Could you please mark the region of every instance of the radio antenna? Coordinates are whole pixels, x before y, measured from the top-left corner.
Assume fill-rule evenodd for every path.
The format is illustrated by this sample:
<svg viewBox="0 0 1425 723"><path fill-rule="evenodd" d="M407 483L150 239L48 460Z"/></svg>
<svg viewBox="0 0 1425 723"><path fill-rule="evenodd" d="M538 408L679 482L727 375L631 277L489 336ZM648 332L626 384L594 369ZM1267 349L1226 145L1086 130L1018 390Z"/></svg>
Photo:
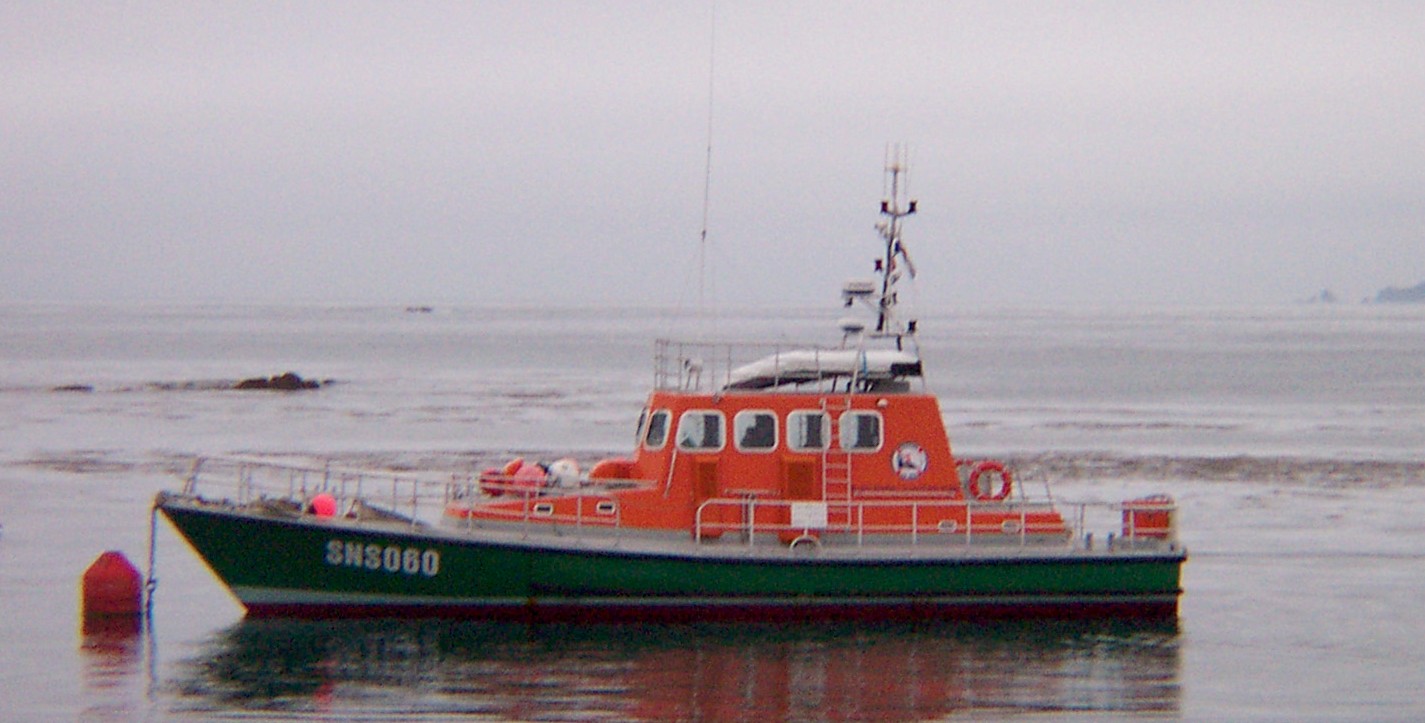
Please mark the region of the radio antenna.
<svg viewBox="0 0 1425 723"><path fill-rule="evenodd" d="M699 317L705 313L706 256L708 236L712 163L712 152L714 120L714 97L716 21L716 3L711 6L709 34L709 49L708 70L705 172L702 213L702 225L700 233L698 271L698 297L697 304Z"/></svg>

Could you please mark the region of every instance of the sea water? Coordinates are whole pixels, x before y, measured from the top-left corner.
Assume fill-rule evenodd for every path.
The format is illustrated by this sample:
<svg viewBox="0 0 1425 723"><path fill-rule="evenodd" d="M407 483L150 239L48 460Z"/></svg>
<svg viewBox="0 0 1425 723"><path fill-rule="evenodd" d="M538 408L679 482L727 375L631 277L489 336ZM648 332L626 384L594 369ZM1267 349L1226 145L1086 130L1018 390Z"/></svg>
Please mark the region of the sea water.
<svg viewBox="0 0 1425 723"><path fill-rule="evenodd" d="M662 336L836 342L835 313L726 312L714 320L650 309L432 308L328 306L85 306L0 304L0 719L115 719L230 717L435 718L462 713L492 719L904 719L1042 714L1203 719L1420 719L1425 713L1425 447L1425 308L1380 306L1022 310L921 314L919 343L958 455L1007 459L1031 477L1054 479L1057 498L1105 501L1164 491L1179 501L1181 538L1190 550L1179 619L1171 624L1021 622L896 625L530 626L468 623L244 621L240 608L164 522L149 526L152 496L177 484L190 456L238 453L335 460L349 466L469 472L518 455L588 459L629 451L638 411L653 379L653 340ZM151 631L141 637L80 627L78 579L91 560L107 549L119 549L158 578ZM235 381L288 371L326 382L320 390L292 393L232 391Z"/></svg>

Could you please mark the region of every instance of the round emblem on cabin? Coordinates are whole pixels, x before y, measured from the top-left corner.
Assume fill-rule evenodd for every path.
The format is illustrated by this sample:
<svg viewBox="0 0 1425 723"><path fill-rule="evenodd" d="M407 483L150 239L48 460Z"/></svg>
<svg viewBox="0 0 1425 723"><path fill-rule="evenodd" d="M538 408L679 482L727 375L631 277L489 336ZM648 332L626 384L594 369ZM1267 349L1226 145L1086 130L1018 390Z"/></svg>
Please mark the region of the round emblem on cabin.
<svg viewBox="0 0 1425 723"><path fill-rule="evenodd" d="M899 446L895 451L891 461L893 468L901 479L908 480L915 480L924 473L928 466L928 459L925 450L919 445L913 442L908 442Z"/></svg>

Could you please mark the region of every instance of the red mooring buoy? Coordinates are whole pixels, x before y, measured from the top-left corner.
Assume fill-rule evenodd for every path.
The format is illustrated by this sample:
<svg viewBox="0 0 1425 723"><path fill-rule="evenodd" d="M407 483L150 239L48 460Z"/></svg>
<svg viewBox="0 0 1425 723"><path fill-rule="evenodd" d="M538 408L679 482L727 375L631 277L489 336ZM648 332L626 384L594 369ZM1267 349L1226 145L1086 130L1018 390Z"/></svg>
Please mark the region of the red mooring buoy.
<svg viewBox="0 0 1425 723"><path fill-rule="evenodd" d="M84 618L127 616L137 617L141 614L142 580L139 570L119 551L106 551L99 556L84 573L82 580L82 614Z"/></svg>

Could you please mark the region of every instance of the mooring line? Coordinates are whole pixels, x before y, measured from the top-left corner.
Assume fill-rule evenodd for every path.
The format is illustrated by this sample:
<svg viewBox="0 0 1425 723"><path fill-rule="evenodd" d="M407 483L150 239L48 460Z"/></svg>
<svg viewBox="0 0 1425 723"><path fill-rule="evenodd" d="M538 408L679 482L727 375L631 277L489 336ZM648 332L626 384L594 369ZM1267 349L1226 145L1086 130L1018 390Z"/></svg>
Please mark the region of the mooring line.
<svg viewBox="0 0 1425 723"><path fill-rule="evenodd" d="M144 621L145 629L151 633L152 625L153 595L158 583L155 573L156 565L156 536L158 512L158 506L156 502L150 509L150 525L148 545L148 554L147 571L144 588L145 597L144 604Z"/></svg>

